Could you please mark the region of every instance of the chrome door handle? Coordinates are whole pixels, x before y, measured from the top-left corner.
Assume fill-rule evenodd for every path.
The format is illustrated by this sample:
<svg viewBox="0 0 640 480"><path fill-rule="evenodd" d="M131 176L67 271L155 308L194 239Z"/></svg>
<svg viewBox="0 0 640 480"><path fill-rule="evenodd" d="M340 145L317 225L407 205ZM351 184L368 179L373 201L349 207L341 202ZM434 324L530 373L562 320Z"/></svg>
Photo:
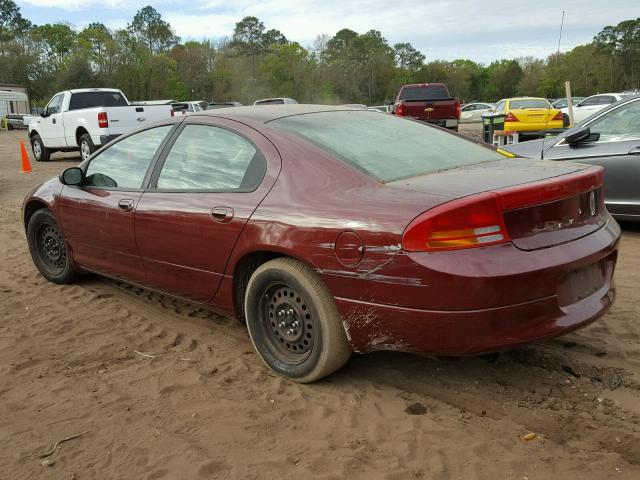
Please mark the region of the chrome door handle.
<svg viewBox="0 0 640 480"><path fill-rule="evenodd" d="M230 207L213 207L210 213L213 220L220 223L227 223L232 220L234 214L234 210Z"/></svg>
<svg viewBox="0 0 640 480"><path fill-rule="evenodd" d="M123 211L128 212L132 210L134 205L134 201L130 199L121 199L118 203L118 208Z"/></svg>
<svg viewBox="0 0 640 480"><path fill-rule="evenodd" d="M52 123L55 124L56 124L56 119L54 118L52 118Z"/></svg>

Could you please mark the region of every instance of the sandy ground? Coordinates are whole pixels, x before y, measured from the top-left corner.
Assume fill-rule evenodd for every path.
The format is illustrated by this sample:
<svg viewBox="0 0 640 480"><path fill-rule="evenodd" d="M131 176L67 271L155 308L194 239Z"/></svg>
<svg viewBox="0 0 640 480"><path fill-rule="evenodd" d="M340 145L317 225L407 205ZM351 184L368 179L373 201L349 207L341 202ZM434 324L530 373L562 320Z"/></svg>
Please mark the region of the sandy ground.
<svg viewBox="0 0 640 480"><path fill-rule="evenodd" d="M233 320L186 303L91 275L75 286L59 286L46 282L36 271L29 256L20 217L21 200L31 186L78 162L78 155L56 156L50 163L33 163L33 174L19 174L19 140L27 137L24 132L0 132L0 408L0 479L248 479L257 478L522 479L640 479L640 304L637 290L640 279L640 227L625 226L617 272L618 300L611 312L590 327L565 337L502 354L496 358L428 358L396 352L354 356L344 369L323 381L312 385L296 385L270 373L254 353L244 328ZM39 455L57 441L87 431L81 437L61 443L44 467ZM521 439L529 431L538 434L531 442Z"/></svg>

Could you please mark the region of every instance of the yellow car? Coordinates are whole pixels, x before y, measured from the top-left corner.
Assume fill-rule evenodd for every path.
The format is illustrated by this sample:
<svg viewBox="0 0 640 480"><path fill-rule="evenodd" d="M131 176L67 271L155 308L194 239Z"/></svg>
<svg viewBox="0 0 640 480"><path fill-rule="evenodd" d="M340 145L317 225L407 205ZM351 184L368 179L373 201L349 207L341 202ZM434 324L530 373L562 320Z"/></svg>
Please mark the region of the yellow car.
<svg viewBox="0 0 640 480"><path fill-rule="evenodd" d="M527 131L538 131L550 129L563 128L563 116L561 111L551 107L550 103L544 98L528 97L519 97L500 100L495 108L495 112L506 114L504 130L520 132Z"/></svg>

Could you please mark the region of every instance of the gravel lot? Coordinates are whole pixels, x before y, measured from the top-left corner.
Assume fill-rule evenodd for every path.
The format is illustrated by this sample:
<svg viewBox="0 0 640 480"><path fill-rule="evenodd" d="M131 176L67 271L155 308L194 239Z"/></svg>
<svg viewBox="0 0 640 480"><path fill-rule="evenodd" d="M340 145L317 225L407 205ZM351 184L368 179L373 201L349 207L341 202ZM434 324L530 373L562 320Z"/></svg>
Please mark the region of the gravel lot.
<svg viewBox="0 0 640 480"><path fill-rule="evenodd" d="M342 371L314 385L297 385L271 374L253 352L244 328L235 321L194 305L91 275L76 285L60 286L46 282L36 271L29 256L19 211L24 194L34 185L79 162L78 154L55 155L49 163L33 163L33 174L20 174L19 139L26 139L26 132L0 133L0 307L0 479L26 479L305 478L474 479L640 479L640 305L640 228L625 224L617 273L618 300L611 312L587 328L558 339L486 358L434 358L398 353L379 353L354 357ZM82 436L60 444L44 466L39 455L61 439L83 432ZM522 439L529 432L537 434L531 441Z"/></svg>

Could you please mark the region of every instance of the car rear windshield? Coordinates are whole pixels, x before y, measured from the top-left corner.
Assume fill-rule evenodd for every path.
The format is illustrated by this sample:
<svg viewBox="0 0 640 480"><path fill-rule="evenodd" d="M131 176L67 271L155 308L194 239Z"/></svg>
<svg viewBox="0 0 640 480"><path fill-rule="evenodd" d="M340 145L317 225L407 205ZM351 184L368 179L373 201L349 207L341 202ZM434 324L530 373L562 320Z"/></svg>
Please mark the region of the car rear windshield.
<svg viewBox="0 0 640 480"><path fill-rule="evenodd" d="M321 148L379 181L386 182L488 161L504 159L501 155L490 149L437 128L418 122L369 111L330 111L284 117L271 121L270 125L291 133Z"/></svg>
<svg viewBox="0 0 640 480"><path fill-rule="evenodd" d="M421 86L403 87L400 93L399 100L408 101L417 101L440 100L451 98L445 86L439 85L429 85L427 86Z"/></svg>
<svg viewBox="0 0 640 480"><path fill-rule="evenodd" d="M546 100L542 99L521 99L517 100L510 100L510 109L516 109L539 108L543 108L547 109L550 108L550 104Z"/></svg>
<svg viewBox="0 0 640 480"><path fill-rule="evenodd" d="M73 110L97 107L104 107L127 106L127 101L120 92L107 91L105 92L85 92L72 94L69 107L69 110Z"/></svg>
<svg viewBox="0 0 640 480"><path fill-rule="evenodd" d="M283 104L285 103L283 99L270 99L268 100L264 100L258 101L257 100L256 105L266 105L279 104Z"/></svg>

